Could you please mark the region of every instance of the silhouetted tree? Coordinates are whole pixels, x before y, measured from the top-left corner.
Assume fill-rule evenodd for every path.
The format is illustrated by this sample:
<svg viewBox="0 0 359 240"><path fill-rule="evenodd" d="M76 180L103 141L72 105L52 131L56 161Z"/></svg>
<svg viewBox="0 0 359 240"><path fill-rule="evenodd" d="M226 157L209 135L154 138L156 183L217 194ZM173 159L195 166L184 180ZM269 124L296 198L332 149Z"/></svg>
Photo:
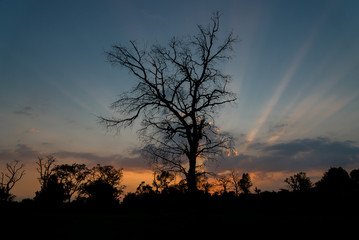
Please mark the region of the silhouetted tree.
<svg viewBox="0 0 359 240"><path fill-rule="evenodd" d="M250 175L248 173L244 173L243 172L242 177L239 182L239 186L241 190L244 194L248 194L250 193L250 189L253 185L251 181Z"/></svg>
<svg viewBox="0 0 359 240"><path fill-rule="evenodd" d="M93 167L91 173L89 181L82 187L82 194L87 195L88 202L92 204L106 206L106 205L110 206L118 204L120 195L123 193L124 185L121 185L123 174L123 169L117 169L112 166L102 166L98 164L96 167Z"/></svg>
<svg viewBox="0 0 359 240"><path fill-rule="evenodd" d="M324 174L321 180L316 183L316 188L320 191L326 193L331 193L337 195L344 195L348 193L351 189L352 185L349 175L346 170L345 170L341 167L336 168L332 167L326 172Z"/></svg>
<svg viewBox="0 0 359 240"><path fill-rule="evenodd" d="M67 198L64 185L58 181L58 179L55 175L51 174L46 180L46 185L42 186L41 190L36 192L34 200L44 205L51 205L53 206L62 204L66 199Z"/></svg>
<svg viewBox="0 0 359 240"><path fill-rule="evenodd" d="M54 156L48 154L45 158L38 156L37 165L37 170L40 176L39 176L38 180L40 184L40 190L36 191L34 200L42 204L47 205L58 205L64 202L65 198L66 198L65 194L64 185L59 183L57 176L54 175L55 164L56 160Z"/></svg>
<svg viewBox="0 0 359 240"><path fill-rule="evenodd" d="M285 179L285 181L293 191L298 191L302 192L307 191L313 187L313 185L309 177L307 177L305 172L300 172L296 174Z"/></svg>
<svg viewBox="0 0 359 240"><path fill-rule="evenodd" d="M25 172L25 170L21 169L25 166L23 164L19 165L18 166L19 162L20 161L16 160L11 164L7 163L6 166L6 172L1 172L0 185L0 201L11 201L15 196L12 194L10 192L15 185L23 176Z"/></svg>
<svg viewBox="0 0 359 240"><path fill-rule="evenodd" d="M154 186L156 190L156 192L158 191L162 192L167 190L169 188L169 184L175 180L175 175L167 171L160 171L159 173L157 172L154 173L153 187Z"/></svg>
<svg viewBox="0 0 359 240"><path fill-rule="evenodd" d="M198 162L199 157L204 160L215 159L222 154L223 150L231 148L231 136L220 132L215 123L214 118L217 111L227 103L233 102L238 98L229 89L230 76L223 73L220 69L221 63L231 58L229 54L236 39L231 32L221 42L218 36L220 21L220 16L218 12L213 15L210 24L206 27L198 25L198 33L191 37L183 39L173 38L166 47L158 44L153 45L148 49L140 49L135 41L130 41L130 47L115 44L110 51L106 52L108 61L114 65L119 65L127 69L137 80L137 84L132 91L123 93L118 100L112 103L111 108L120 115L110 118L100 117L101 121L109 128L118 129L134 125L135 120L141 119L142 127L139 131L139 135L145 144L144 154L151 159L156 167L165 171L173 171L182 173L185 177L189 192L197 191L196 176L201 166Z"/></svg>
<svg viewBox="0 0 359 240"><path fill-rule="evenodd" d="M198 190L201 191L206 194L209 194L210 190L212 189L214 185L208 182L208 178L206 174L198 174L196 179L197 185Z"/></svg>
<svg viewBox="0 0 359 240"><path fill-rule="evenodd" d="M353 183L353 187L355 192L358 193L359 193L359 169L355 169L350 172L350 177Z"/></svg>
<svg viewBox="0 0 359 240"><path fill-rule="evenodd" d="M106 182L100 179L97 179L97 180L89 182L83 187L83 191L88 197L88 202L91 204L98 205L102 205L105 207L114 205L118 203L119 196L121 192L117 188Z"/></svg>
<svg viewBox="0 0 359 240"><path fill-rule="evenodd" d="M54 156L48 155L45 159L39 156L38 159L38 161L36 163L38 167L37 166L37 170L40 175L40 176L38 179L39 182L41 186L41 190L42 188L46 188L50 177L51 176L55 166L55 162L56 160Z"/></svg>
<svg viewBox="0 0 359 240"><path fill-rule="evenodd" d="M73 195L75 193L80 189L85 182L86 178L90 174L90 170L87 168L85 164L79 164L75 163L71 165L65 164L55 166L53 170L53 174L57 177L58 181L63 185L67 201L70 202Z"/></svg>
<svg viewBox="0 0 359 240"><path fill-rule="evenodd" d="M232 168L230 175L231 180L233 185L235 189L235 193L238 197L240 190L240 175L238 171L239 170L233 170Z"/></svg>
<svg viewBox="0 0 359 240"><path fill-rule="evenodd" d="M55 164L56 160L54 156L49 155L45 158L38 156L38 161L36 162L37 166L37 170L40 176L38 180L40 184L40 191L36 191L34 200L42 204L47 205L58 205L64 202L66 198L65 193L64 184L58 182L58 177L54 174Z"/></svg>
<svg viewBox="0 0 359 240"><path fill-rule="evenodd" d="M256 186L254 190L254 191L258 196L261 192L261 189L260 189Z"/></svg>
<svg viewBox="0 0 359 240"><path fill-rule="evenodd" d="M231 182L231 180L229 176L223 175L221 175L216 177L217 185L221 187L223 189L219 192L222 194L228 193L228 186Z"/></svg>
<svg viewBox="0 0 359 240"><path fill-rule="evenodd" d="M145 181L142 181L136 189L136 195L140 195L149 194L156 193L153 190L152 186L148 184L145 183Z"/></svg>

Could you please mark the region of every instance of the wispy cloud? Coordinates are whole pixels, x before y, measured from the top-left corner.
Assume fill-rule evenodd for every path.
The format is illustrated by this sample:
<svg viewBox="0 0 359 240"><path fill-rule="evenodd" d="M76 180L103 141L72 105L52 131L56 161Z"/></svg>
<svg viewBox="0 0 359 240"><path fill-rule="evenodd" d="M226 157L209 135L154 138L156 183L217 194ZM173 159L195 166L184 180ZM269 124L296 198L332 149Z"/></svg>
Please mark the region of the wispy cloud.
<svg viewBox="0 0 359 240"><path fill-rule="evenodd" d="M359 96L359 91L355 91L349 95L343 97L344 94L330 94L321 90L319 86L318 88L313 90L313 94L311 94L305 98L295 106L291 110L287 115L286 120L287 126L280 131L273 134L270 138L270 140L277 140L285 134L287 137L304 136L312 131L317 127L325 121L336 114Z"/></svg>
<svg viewBox="0 0 359 240"><path fill-rule="evenodd" d="M15 114L27 116L33 116L34 112L34 111L33 107L29 106L24 106L26 107L23 107L20 109L13 112Z"/></svg>

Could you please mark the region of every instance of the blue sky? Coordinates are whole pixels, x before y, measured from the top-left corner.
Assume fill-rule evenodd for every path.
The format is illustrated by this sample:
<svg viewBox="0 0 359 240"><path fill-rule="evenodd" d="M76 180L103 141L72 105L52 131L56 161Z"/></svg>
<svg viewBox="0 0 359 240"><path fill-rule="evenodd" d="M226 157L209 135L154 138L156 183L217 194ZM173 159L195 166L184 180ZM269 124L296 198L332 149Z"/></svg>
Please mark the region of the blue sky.
<svg viewBox="0 0 359 240"><path fill-rule="evenodd" d="M232 156L222 161L214 171L223 172L231 168L253 172L254 183L264 188L277 188L291 172L306 171L315 178L331 166L338 165L348 169L359 167L359 1L351 1L179 1L8 1L0 0L0 75L1 79L0 98L0 167L15 158L26 163L27 183L33 184L31 189L24 182L16 190L17 195L30 196L37 187L34 163L38 154L55 154L60 162L79 162L112 164L123 167L127 172L129 189L138 185L147 165L134 152L140 145L136 135L136 129L128 129L116 135L107 131L97 123L96 116L111 114L108 107L120 93L130 89L135 80L127 71L113 67L107 62L104 52L115 43L127 44L129 40L135 40L143 47L158 42L164 44L174 36L184 37L196 33L197 24L206 25L213 11L221 10L221 28L223 36L232 30L241 40L235 47L232 60L222 68L233 77L231 88L240 96L238 102L225 108L219 113L217 121L221 130L230 132L236 140L236 146L239 156Z"/></svg>

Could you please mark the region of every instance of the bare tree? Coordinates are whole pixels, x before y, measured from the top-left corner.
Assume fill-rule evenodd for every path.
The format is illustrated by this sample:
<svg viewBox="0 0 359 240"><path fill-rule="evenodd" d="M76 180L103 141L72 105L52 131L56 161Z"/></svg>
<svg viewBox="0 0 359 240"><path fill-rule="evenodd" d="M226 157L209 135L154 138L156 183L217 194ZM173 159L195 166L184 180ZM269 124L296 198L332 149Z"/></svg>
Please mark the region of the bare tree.
<svg viewBox="0 0 359 240"><path fill-rule="evenodd" d="M19 161L15 160L13 164L6 163L6 167L7 171L5 172L1 172L0 187L0 201L10 201L12 200L14 196L10 193L11 190L15 185L23 176L25 174L25 170L23 170L24 165L23 164L19 165Z"/></svg>
<svg viewBox="0 0 359 240"><path fill-rule="evenodd" d="M197 34L185 39L172 38L166 47L155 43L148 49L140 49L135 41L130 41L130 46L114 45L110 51L106 52L108 61L114 65L118 65L125 68L137 79L136 86L129 92L123 93L111 106L115 113L113 117L100 117L101 122L109 128L121 129L133 125L136 120L141 120L141 128L138 133L145 145L144 150L145 155L152 159L155 167L162 170L183 173L187 182L188 190L192 192L197 190L196 179L202 165L208 160L218 158L225 149L231 149L231 137L219 131L214 119L219 108L228 103L236 101L237 97L229 88L230 76L223 73L220 69L220 64L230 59L230 53L236 40L231 32L222 40L218 39L218 35L220 23L220 15L217 11L212 17L210 24L206 27L199 25Z"/></svg>
<svg viewBox="0 0 359 240"><path fill-rule="evenodd" d="M235 189L235 193L237 197L238 196L241 188L240 187L240 178L241 180L239 172L240 171L232 169L230 175L231 180L233 185Z"/></svg>
<svg viewBox="0 0 359 240"><path fill-rule="evenodd" d="M220 175L216 177L217 185L223 188L224 189L220 191L221 194L225 194L228 193L228 186L231 182L231 178L227 175Z"/></svg>
<svg viewBox="0 0 359 240"><path fill-rule="evenodd" d="M55 164L54 166L56 160L54 156L48 155L50 156L46 156L46 159L43 158L38 156L38 160L36 163L38 167L37 166L37 170L40 175L40 176L38 179L39 182L41 186L41 189L45 189L47 186L48 181L54 170L55 166Z"/></svg>

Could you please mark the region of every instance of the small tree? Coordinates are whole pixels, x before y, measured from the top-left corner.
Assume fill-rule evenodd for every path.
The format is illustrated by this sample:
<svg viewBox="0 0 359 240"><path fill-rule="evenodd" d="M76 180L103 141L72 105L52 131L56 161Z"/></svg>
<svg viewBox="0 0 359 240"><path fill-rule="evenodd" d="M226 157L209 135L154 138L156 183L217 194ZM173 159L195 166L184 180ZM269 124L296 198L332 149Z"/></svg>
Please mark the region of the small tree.
<svg viewBox="0 0 359 240"><path fill-rule="evenodd" d="M258 196L261 192L261 189L260 189L256 186L254 190L254 191Z"/></svg>
<svg viewBox="0 0 359 240"><path fill-rule="evenodd" d="M66 196L64 185L58 181L58 178L53 174L48 177L46 181L46 185L43 186L39 192L38 190L35 194L35 198L34 199L35 201L45 205L59 205L63 204L67 197Z"/></svg>
<svg viewBox="0 0 359 240"><path fill-rule="evenodd" d="M233 185L235 189L235 193L238 197L240 190L240 175L238 171L236 170L231 170L230 177Z"/></svg>
<svg viewBox="0 0 359 240"><path fill-rule="evenodd" d="M250 193L250 189L253 185L251 181L250 175L247 173L243 173L242 177L239 182L239 186L241 190L244 194L248 194Z"/></svg>
<svg viewBox="0 0 359 240"><path fill-rule="evenodd" d="M22 178L25 173L25 170L22 170L24 166L23 164L19 165L18 166L19 162L20 161L16 160L11 164L7 163L6 166L7 171L5 172L1 172L0 185L0 201L11 201L15 196L10 193L10 192L18 181Z"/></svg>
<svg viewBox="0 0 359 240"><path fill-rule="evenodd" d="M284 182L286 182L293 191L298 191L302 192L310 190L313 186L313 185L309 177L307 177L305 172L300 172L296 174L285 179Z"/></svg>
<svg viewBox="0 0 359 240"><path fill-rule="evenodd" d="M37 170L40 176L38 180L40 184L40 191L36 191L34 200L43 204L48 205L57 205L61 204L65 201L66 197L65 188L63 183L60 183L58 177L54 173L56 167L55 163L56 161L55 156L49 155L45 158L38 156L38 161L36 162L37 166Z"/></svg>
<svg viewBox="0 0 359 240"><path fill-rule="evenodd" d="M198 190L199 190L206 194L210 194L210 191L214 185L208 182L208 178L207 174L199 174L198 173L196 183L197 181L197 186Z"/></svg>
<svg viewBox="0 0 359 240"><path fill-rule="evenodd" d="M230 184L231 180L229 176L223 175L221 175L216 177L217 185L221 187L223 189L219 192L222 194L228 193L228 185Z"/></svg>
<svg viewBox="0 0 359 240"><path fill-rule="evenodd" d="M90 170L87 168L85 164L79 164L75 163L71 165L66 164L58 165L53 169L53 173L57 178L59 182L63 185L67 201L70 202L73 195L75 193L80 189L85 182L86 178L90 174Z"/></svg>
<svg viewBox="0 0 359 240"><path fill-rule="evenodd" d="M88 196L88 200L91 204L100 205L104 205L102 206L108 205L110 206L118 204L119 198L122 193L125 186L121 185L123 174L123 169L117 169L112 166L102 166L98 164L97 166L92 168L89 181L82 187L82 193Z"/></svg>
<svg viewBox="0 0 359 240"><path fill-rule="evenodd" d="M167 190L169 186L169 184L175 180L175 175L169 172L165 171L161 171L158 173L159 172L154 172L154 176L153 185L155 188L157 193L158 191L162 192Z"/></svg>
<svg viewBox="0 0 359 240"><path fill-rule="evenodd" d="M136 195L138 195L142 196L146 194L152 194L154 193L153 188L151 185L145 183L145 181L142 181L136 189Z"/></svg>
<svg viewBox="0 0 359 240"><path fill-rule="evenodd" d="M348 192L352 190L352 182L349 175L347 171L341 167L336 168L332 167L326 172L324 174L321 180L316 183L316 188L320 191L326 193L330 193L336 195L344 195L348 193Z"/></svg>
<svg viewBox="0 0 359 240"><path fill-rule="evenodd" d="M38 155L38 160L36 163L38 167L37 166L37 170L40 175L40 176L38 179L39 182L41 186L41 189L46 188L50 177L52 175L55 165L56 160L54 156L48 155L45 159L39 156Z"/></svg>

